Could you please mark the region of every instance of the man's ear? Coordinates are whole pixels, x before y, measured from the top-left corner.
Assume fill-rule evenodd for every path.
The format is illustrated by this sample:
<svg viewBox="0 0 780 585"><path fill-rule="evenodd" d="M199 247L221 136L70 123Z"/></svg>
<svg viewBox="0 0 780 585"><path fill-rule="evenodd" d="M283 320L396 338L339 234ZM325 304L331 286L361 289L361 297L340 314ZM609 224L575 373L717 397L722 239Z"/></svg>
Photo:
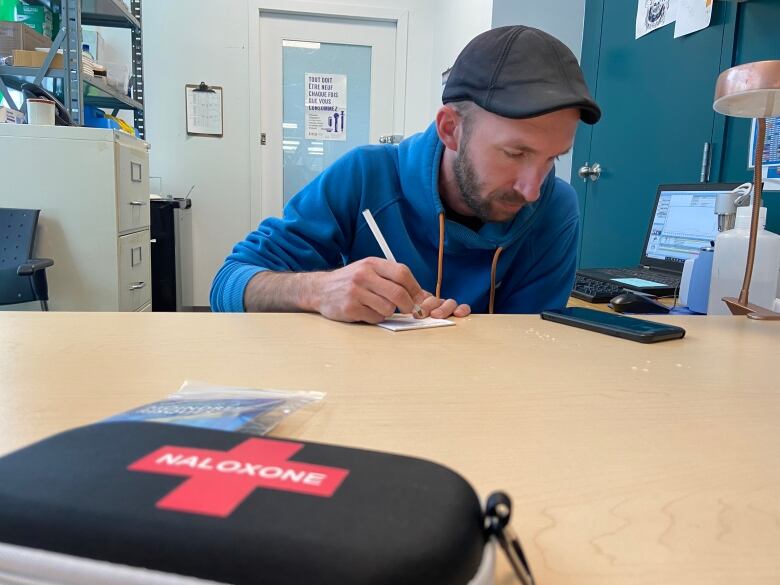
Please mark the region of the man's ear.
<svg viewBox="0 0 780 585"><path fill-rule="evenodd" d="M437 112L435 122L438 136L447 149L457 152L462 133L463 118L453 108L447 105L443 105Z"/></svg>

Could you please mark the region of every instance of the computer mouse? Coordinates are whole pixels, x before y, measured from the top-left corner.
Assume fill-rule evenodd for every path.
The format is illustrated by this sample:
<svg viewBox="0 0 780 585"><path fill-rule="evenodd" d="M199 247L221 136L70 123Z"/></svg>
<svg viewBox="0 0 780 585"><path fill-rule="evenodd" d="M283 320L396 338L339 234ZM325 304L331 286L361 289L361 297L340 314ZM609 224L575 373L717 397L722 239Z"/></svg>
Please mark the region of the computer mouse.
<svg viewBox="0 0 780 585"><path fill-rule="evenodd" d="M665 314L670 312L670 308L650 297L633 291L626 290L612 298L608 306L618 313L632 313L641 314L648 313Z"/></svg>

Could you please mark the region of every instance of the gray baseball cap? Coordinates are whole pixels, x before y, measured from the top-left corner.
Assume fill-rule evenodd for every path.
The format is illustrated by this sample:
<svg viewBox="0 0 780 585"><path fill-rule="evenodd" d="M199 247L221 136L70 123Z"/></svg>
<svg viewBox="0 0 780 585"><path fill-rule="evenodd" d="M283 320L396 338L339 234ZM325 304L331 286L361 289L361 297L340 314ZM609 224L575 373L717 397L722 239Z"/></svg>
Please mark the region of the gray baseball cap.
<svg viewBox="0 0 780 585"><path fill-rule="evenodd" d="M576 58L569 48L553 36L538 29L520 25L495 28L478 35L459 54L449 74L442 96L443 104L468 100L488 111L503 117L518 119L534 117L568 108L579 108L584 123L595 124L601 118L601 110L591 96Z"/></svg>

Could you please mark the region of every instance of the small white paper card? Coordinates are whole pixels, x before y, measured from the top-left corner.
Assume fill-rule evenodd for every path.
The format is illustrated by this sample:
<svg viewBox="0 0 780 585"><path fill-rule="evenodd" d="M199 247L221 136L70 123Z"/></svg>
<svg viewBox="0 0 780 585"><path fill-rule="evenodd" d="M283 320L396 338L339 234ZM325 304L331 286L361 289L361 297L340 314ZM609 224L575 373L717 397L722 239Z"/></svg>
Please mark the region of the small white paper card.
<svg viewBox="0 0 780 585"><path fill-rule="evenodd" d="M438 319L429 317L423 319L419 319L407 314L394 314L376 325L380 327L393 331L403 331L417 329L421 329L451 326L455 325L455 322L445 319Z"/></svg>

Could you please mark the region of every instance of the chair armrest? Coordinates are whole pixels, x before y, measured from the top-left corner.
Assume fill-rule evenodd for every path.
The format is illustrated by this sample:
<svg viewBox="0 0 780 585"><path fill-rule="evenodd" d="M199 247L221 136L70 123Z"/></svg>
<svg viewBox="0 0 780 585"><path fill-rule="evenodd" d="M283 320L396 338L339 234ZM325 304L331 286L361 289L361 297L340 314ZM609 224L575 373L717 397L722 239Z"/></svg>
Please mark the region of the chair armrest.
<svg viewBox="0 0 780 585"><path fill-rule="evenodd" d="M29 276L40 270L44 269L53 265L54 263L52 259L30 259L18 266L17 273L18 276Z"/></svg>

